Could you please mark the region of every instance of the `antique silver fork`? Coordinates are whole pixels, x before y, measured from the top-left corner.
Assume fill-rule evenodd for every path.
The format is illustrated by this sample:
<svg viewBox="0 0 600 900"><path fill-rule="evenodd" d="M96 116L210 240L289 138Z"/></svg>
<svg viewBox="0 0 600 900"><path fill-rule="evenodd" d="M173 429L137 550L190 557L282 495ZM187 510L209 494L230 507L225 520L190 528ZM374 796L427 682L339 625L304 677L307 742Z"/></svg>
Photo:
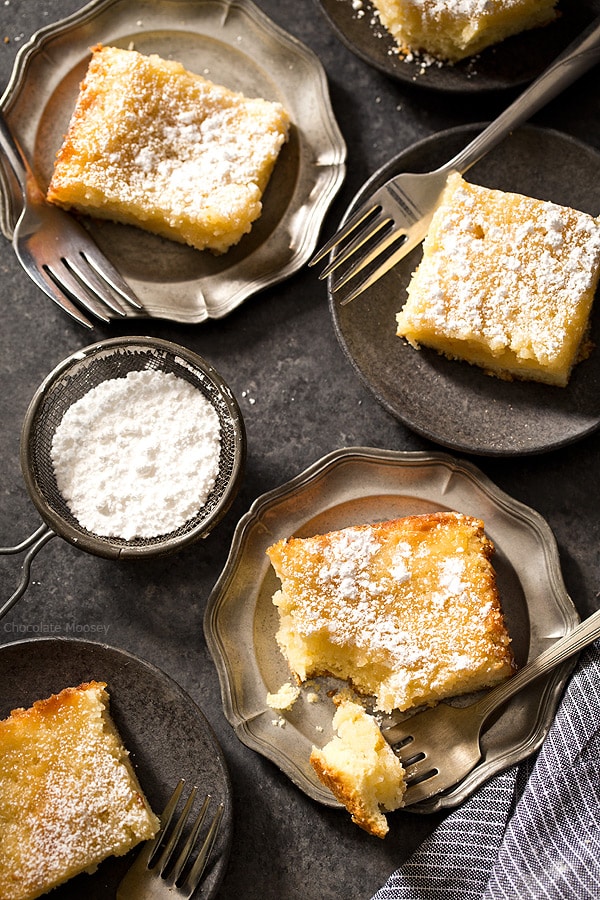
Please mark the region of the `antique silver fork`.
<svg viewBox="0 0 600 900"><path fill-rule="evenodd" d="M391 179L375 192L343 225L309 262L312 267L332 252L332 257L319 276L322 280L332 274L330 286L333 293L348 285L349 289L339 302L343 305L351 301L385 274L423 240L448 177L453 171L463 174L499 143L509 132L525 121L600 60L600 18L597 18L545 71L535 82L496 119L459 153L439 169L423 174L403 173Z"/></svg>
<svg viewBox="0 0 600 900"><path fill-rule="evenodd" d="M558 640L509 679L484 695L478 702L466 707L454 707L444 703L415 715L400 724L382 727L382 733L400 758L406 771L407 790L404 796L404 805L409 806L439 793L455 785L473 769L481 757L480 737L485 724L493 712L533 681L556 667L600 637L600 609L580 624L569 634Z"/></svg>
<svg viewBox="0 0 600 900"><path fill-rule="evenodd" d="M20 187L23 199L23 208L14 229L13 246L21 265L42 291L78 322L88 328L93 327L89 319L82 313L77 304L102 321L110 322L107 309L123 317L126 313L121 300L140 310L141 305L134 292L97 246L88 233L68 212L47 203L28 163L0 111L0 145Z"/></svg>
<svg viewBox="0 0 600 900"><path fill-rule="evenodd" d="M200 834L211 800L208 794L205 799L188 837L178 850L178 844L181 838L197 792L196 785L192 788L181 813L169 835L169 830L185 781L181 779L175 789L161 817L161 828L156 837L145 844L117 889L116 900L166 900L173 897L189 900L199 886L219 830L224 808L222 802L218 806L205 834L200 839Z"/></svg>

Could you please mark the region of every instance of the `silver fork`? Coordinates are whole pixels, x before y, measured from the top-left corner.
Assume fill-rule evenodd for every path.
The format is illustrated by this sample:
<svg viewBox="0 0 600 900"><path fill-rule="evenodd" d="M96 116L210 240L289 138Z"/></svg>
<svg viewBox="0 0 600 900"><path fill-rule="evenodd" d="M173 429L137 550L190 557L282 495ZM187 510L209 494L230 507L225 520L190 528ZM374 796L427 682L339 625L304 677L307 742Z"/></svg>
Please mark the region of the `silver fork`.
<svg viewBox="0 0 600 900"><path fill-rule="evenodd" d="M164 900L169 896L189 900L200 884L218 832L224 809L223 803L219 804L205 834L199 838L212 799L207 795L197 816L187 839L178 847L197 792L196 785L192 788L181 813L169 835L169 828L185 783L181 778L161 816L161 828L154 839L146 843L117 888L116 900Z"/></svg>
<svg viewBox="0 0 600 900"><path fill-rule="evenodd" d="M110 322L107 309L121 316L127 315L121 300L140 310L141 305L134 292L100 250L85 229L66 211L47 203L27 161L0 111L0 145L20 187L23 199L23 208L13 232L13 247L22 266L42 291L78 322L88 328L93 327L91 321L79 310L77 303L101 321Z"/></svg>
<svg viewBox="0 0 600 900"><path fill-rule="evenodd" d="M558 640L509 679L484 695L478 702L466 707L454 707L443 703L436 707L417 714L400 724L382 727L382 733L400 758L406 771L407 790L404 796L404 805L409 806L439 793L455 785L473 769L481 757L480 737L485 724L493 712L533 681L556 667L600 637L600 611L599 609L567 635Z"/></svg>
<svg viewBox="0 0 600 900"><path fill-rule="evenodd" d="M337 249L319 276L321 280L336 272L330 283L332 293L349 284L350 289L340 301L343 306L359 295L402 259L424 239L436 206L450 173L455 172L463 174L499 143L509 132L522 123L600 60L600 18L597 18L545 71L534 83L479 135L445 165L429 173L403 173L391 179L375 192L371 198L361 206L308 263L312 266Z"/></svg>

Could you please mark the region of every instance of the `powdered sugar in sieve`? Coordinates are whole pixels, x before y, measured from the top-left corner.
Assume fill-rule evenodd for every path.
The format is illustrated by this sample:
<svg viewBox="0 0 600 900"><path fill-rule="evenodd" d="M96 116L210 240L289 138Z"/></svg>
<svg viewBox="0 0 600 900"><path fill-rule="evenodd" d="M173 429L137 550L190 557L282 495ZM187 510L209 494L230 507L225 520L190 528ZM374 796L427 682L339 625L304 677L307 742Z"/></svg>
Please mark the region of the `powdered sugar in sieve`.
<svg viewBox="0 0 600 900"><path fill-rule="evenodd" d="M220 435L219 418L213 406L199 390L173 373L148 369L128 372L124 377L112 378L98 384L67 409L53 437L50 453L58 488L72 513L82 526L96 535L126 539L149 538L170 533L181 527L202 508L215 484L219 469Z"/></svg>

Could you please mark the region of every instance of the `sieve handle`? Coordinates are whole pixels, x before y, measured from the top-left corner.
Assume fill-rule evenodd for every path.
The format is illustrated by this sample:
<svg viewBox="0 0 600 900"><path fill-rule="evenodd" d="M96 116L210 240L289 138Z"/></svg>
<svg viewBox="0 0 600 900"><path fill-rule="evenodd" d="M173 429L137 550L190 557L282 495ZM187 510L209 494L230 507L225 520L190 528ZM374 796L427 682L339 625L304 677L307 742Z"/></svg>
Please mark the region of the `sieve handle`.
<svg viewBox="0 0 600 900"><path fill-rule="evenodd" d="M25 550L28 551L23 560L20 580L15 591L0 608L0 619L4 617L25 592L30 582L31 563L36 555L49 540L56 536L55 532L43 524L31 535L19 544L13 547L0 548L0 555L7 555L16 554Z"/></svg>

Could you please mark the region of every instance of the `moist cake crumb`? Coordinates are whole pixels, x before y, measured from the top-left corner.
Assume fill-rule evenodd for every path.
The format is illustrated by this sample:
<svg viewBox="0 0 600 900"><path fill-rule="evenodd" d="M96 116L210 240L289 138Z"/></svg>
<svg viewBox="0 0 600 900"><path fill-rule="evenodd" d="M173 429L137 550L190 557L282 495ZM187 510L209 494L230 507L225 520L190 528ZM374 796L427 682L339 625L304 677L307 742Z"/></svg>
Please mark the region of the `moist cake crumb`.
<svg viewBox="0 0 600 900"><path fill-rule="evenodd" d="M282 685L276 693L267 693L267 705L272 709L284 711L290 709L298 698L300 694L300 689L298 685L289 682Z"/></svg>
<svg viewBox="0 0 600 900"><path fill-rule="evenodd" d="M353 821L367 832L383 839L390 830L385 813L401 807L406 787L402 763L385 740L376 722L361 705L346 698L340 698L333 720L333 727L337 734L322 748L313 746L310 758L310 763L320 779L351 814Z"/></svg>
<svg viewBox="0 0 600 900"><path fill-rule="evenodd" d="M489 686L512 674L513 662L490 557L494 548L479 520L456 513L443 512L373 524L354 526L308 538L291 538L277 542L266 551L282 586L272 599L279 612L278 644L292 671L300 682L317 675L330 675L347 680L360 694L374 696L377 710L404 709Z"/></svg>

